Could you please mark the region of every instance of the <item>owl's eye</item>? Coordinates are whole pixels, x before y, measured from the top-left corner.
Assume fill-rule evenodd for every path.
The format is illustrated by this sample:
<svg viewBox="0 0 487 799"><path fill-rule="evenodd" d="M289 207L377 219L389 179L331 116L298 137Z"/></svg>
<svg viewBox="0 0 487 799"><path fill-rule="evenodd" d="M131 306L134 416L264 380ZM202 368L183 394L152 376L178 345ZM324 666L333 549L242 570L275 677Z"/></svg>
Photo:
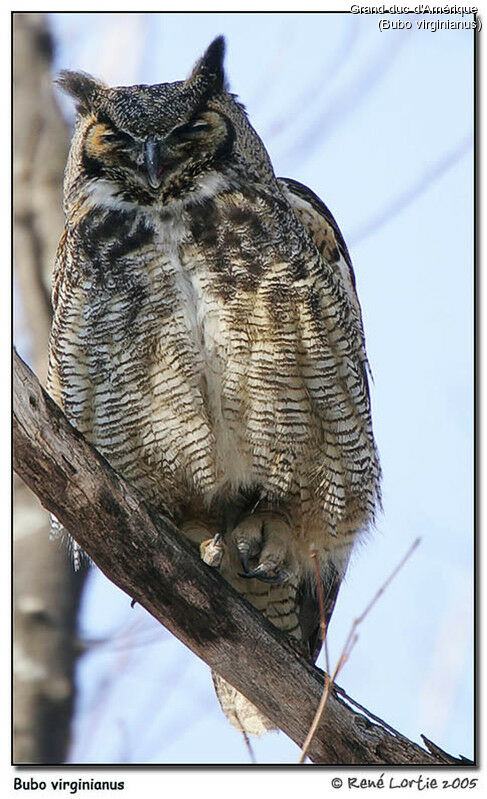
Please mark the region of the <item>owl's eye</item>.
<svg viewBox="0 0 487 799"><path fill-rule="evenodd" d="M96 127L98 135L102 137L105 142L111 146L115 146L120 149L129 149L135 145L135 139L130 135L124 131L116 127L110 119L101 113L98 119L98 124Z"/></svg>
<svg viewBox="0 0 487 799"><path fill-rule="evenodd" d="M104 135L110 142L119 145L126 147L131 147L135 145L135 141L133 137L121 130L107 129Z"/></svg>
<svg viewBox="0 0 487 799"><path fill-rule="evenodd" d="M194 139L200 134L209 130L210 126L204 119L195 119L173 130L172 134L176 139L184 141Z"/></svg>
<svg viewBox="0 0 487 799"><path fill-rule="evenodd" d="M197 132L201 131L206 130L210 127L208 123L206 121L202 120L197 120L191 123L190 124L190 129Z"/></svg>

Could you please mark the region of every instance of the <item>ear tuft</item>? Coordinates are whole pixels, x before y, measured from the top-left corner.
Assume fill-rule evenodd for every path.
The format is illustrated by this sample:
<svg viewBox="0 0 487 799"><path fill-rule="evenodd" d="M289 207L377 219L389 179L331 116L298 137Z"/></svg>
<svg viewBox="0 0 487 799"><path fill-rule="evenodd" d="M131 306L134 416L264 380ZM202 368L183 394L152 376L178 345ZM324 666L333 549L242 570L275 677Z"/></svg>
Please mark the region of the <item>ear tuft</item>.
<svg viewBox="0 0 487 799"><path fill-rule="evenodd" d="M71 95L77 102L77 109L79 113L88 113L95 110L100 94L106 87L102 83L91 76L83 72L75 72L63 70L60 74L56 81L62 90Z"/></svg>
<svg viewBox="0 0 487 799"><path fill-rule="evenodd" d="M201 58L195 65L188 81L191 83L196 82L199 78L210 84L214 93L218 93L227 88L223 63L225 52L225 39L221 34L211 43Z"/></svg>

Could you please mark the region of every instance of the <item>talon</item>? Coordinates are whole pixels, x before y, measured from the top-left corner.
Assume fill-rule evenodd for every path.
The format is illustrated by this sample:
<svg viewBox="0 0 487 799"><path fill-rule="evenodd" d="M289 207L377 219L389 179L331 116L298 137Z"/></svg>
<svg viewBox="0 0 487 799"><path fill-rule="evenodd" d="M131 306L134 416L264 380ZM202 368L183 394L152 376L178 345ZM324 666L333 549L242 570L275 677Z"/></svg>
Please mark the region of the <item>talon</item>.
<svg viewBox="0 0 487 799"><path fill-rule="evenodd" d="M219 568L221 564L224 549L222 535L218 532L213 538L203 541L200 545L200 554L203 561L208 565L214 568Z"/></svg>
<svg viewBox="0 0 487 799"><path fill-rule="evenodd" d="M239 576L245 579L256 579L265 583L274 584L282 583L290 578L290 573L288 569L289 559L289 542L293 540L290 527L281 514L262 511L262 513L252 514L241 520L231 533L230 540L236 548L243 572Z"/></svg>
<svg viewBox="0 0 487 799"><path fill-rule="evenodd" d="M245 573L246 574L242 576L248 576L250 572L249 564L248 559L248 554L245 550L245 552L241 552L239 548L239 554L241 563Z"/></svg>
<svg viewBox="0 0 487 799"><path fill-rule="evenodd" d="M288 574L284 571L280 572L276 575L273 576L268 573L264 564L260 564L256 569L248 571L244 574L240 574L241 577L249 579L254 578L266 583L281 583L288 579Z"/></svg>

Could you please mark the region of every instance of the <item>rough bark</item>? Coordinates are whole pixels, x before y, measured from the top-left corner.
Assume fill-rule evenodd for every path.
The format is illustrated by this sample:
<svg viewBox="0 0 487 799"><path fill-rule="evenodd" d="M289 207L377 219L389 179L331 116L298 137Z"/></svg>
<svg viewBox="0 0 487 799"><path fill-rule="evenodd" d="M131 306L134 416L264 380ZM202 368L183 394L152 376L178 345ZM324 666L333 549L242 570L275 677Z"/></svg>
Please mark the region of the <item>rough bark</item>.
<svg viewBox="0 0 487 799"><path fill-rule="evenodd" d="M67 551L49 541L49 521L47 513L20 478L15 478L14 486L14 758L17 763L63 763L69 741L69 727L74 695L73 673L76 656L76 615L83 574L74 574ZM47 343L51 320L50 295L51 274L57 246L64 225L61 203L63 174L68 148L68 131L57 106L52 89L51 70L52 43L44 14L37 13L14 13L13 20L14 157L13 161L14 197L14 274L21 312L21 325L16 321L16 332L21 338L37 373L44 381L47 367Z"/></svg>
<svg viewBox="0 0 487 799"><path fill-rule="evenodd" d="M216 571L206 566L168 520L153 513L135 489L113 471L107 462L71 425L18 356L14 353L14 467L48 509L54 513L110 580L135 599L194 652L253 702L299 745L304 741L323 689L323 674L306 661L290 642L229 586ZM409 740L360 706L337 687L331 695L309 751L310 760L323 764L432 765L471 764L468 760L454 758L430 744L428 752Z"/></svg>

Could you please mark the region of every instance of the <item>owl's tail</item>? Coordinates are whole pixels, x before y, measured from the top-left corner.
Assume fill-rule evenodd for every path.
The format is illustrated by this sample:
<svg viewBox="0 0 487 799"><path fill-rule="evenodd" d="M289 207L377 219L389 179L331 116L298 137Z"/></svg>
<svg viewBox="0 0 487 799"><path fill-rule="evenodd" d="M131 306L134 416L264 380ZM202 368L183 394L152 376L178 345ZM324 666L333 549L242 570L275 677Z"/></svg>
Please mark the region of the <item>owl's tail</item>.
<svg viewBox="0 0 487 799"><path fill-rule="evenodd" d="M278 729L265 715L242 694L240 693L227 682L214 672L212 672L213 681L216 694L223 712L232 725L237 729L246 737L250 735L259 736L270 731Z"/></svg>
<svg viewBox="0 0 487 799"><path fill-rule="evenodd" d="M243 581L234 578L229 582L255 607L259 610L279 629L296 639L301 640L301 629L298 616L297 593L297 582L291 581L277 585L273 584L269 585L254 579ZM267 732L278 729L275 724L262 713L254 704L218 675L212 672L213 680L217 697L224 713L230 723L245 735L259 736Z"/></svg>

